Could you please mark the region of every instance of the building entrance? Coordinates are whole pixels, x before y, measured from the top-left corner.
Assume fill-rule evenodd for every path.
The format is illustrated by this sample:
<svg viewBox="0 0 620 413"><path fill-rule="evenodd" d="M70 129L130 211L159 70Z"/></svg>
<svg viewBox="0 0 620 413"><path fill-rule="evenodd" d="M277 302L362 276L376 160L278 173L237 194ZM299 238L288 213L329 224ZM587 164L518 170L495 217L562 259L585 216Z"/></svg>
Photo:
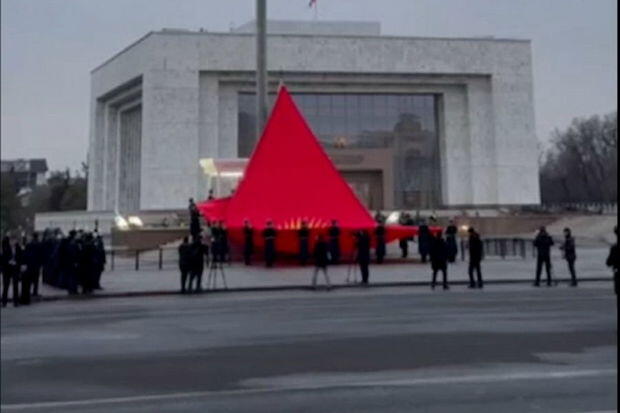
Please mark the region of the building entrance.
<svg viewBox="0 0 620 413"><path fill-rule="evenodd" d="M358 198L368 209L375 210L383 209L384 202L383 199L383 179L381 171L340 171L343 177L352 188L356 194Z"/></svg>

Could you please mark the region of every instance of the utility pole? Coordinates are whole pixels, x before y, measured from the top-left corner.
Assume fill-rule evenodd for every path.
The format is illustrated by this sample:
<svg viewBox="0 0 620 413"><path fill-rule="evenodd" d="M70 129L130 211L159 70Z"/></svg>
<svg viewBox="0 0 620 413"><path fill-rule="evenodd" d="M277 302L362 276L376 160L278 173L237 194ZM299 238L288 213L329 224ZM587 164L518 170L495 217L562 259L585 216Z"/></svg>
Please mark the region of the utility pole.
<svg viewBox="0 0 620 413"><path fill-rule="evenodd" d="M256 0L256 96L257 100L256 113L256 125L257 141L260 139L266 122L268 109L267 82L267 58L266 41L267 23L266 19L267 9L266 0Z"/></svg>

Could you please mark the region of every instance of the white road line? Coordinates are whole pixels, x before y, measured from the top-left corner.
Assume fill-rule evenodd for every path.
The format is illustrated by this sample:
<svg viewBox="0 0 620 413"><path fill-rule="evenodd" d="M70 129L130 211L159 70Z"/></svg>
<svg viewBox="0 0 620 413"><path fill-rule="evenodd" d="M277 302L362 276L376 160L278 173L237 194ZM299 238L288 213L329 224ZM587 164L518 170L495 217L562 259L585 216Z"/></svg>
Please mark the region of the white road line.
<svg viewBox="0 0 620 413"><path fill-rule="evenodd" d="M71 401L44 402L13 404L1 404L0 409L7 411L58 408L142 402L222 396L247 395L287 391L314 390L337 388L379 387L408 387L433 384L457 384L480 383L520 380L540 380L608 376L617 376L617 369L598 369L593 370L558 371L552 372L533 372L463 376L459 377L451 376L388 380L376 380L353 382L348 381L324 383L289 385L265 388L216 391L204 391L169 393L120 397L77 400Z"/></svg>

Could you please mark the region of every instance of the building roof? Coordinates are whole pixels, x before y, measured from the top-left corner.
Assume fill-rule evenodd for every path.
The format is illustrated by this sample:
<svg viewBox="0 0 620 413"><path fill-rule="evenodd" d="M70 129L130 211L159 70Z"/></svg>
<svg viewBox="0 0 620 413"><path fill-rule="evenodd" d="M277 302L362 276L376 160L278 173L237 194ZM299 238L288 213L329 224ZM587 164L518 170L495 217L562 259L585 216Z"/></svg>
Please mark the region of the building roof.
<svg viewBox="0 0 620 413"><path fill-rule="evenodd" d="M0 171L3 172L23 172L44 173L48 171L46 159L40 158L34 159L24 159L4 160L0 161Z"/></svg>
<svg viewBox="0 0 620 413"><path fill-rule="evenodd" d="M267 20L267 33L274 35L309 35L332 36L381 36L381 26L380 22L346 21L306 21L284 20ZM231 30L234 33L256 33L256 21L253 20Z"/></svg>

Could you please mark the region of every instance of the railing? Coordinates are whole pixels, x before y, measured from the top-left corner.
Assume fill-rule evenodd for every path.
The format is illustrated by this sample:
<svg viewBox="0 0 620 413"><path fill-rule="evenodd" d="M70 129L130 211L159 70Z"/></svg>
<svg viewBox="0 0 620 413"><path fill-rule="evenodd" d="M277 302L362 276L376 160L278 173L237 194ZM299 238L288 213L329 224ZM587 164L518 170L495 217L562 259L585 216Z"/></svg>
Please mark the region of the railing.
<svg viewBox="0 0 620 413"><path fill-rule="evenodd" d="M178 266L178 251L176 247L161 247L153 250L132 250L121 248L111 248L106 250L107 262L107 270L111 271L118 270L133 270L137 271L146 270L157 270L176 269ZM536 256L536 250L533 246L532 239L518 238L485 238L483 240L485 257L495 257L503 259L515 259L513 258L525 259ZM466 239L460 239L458 245L460 258L464 261L468 259L468 244ZM233 260L240 260L240 252L232 251L233 256Z"/></svg>

